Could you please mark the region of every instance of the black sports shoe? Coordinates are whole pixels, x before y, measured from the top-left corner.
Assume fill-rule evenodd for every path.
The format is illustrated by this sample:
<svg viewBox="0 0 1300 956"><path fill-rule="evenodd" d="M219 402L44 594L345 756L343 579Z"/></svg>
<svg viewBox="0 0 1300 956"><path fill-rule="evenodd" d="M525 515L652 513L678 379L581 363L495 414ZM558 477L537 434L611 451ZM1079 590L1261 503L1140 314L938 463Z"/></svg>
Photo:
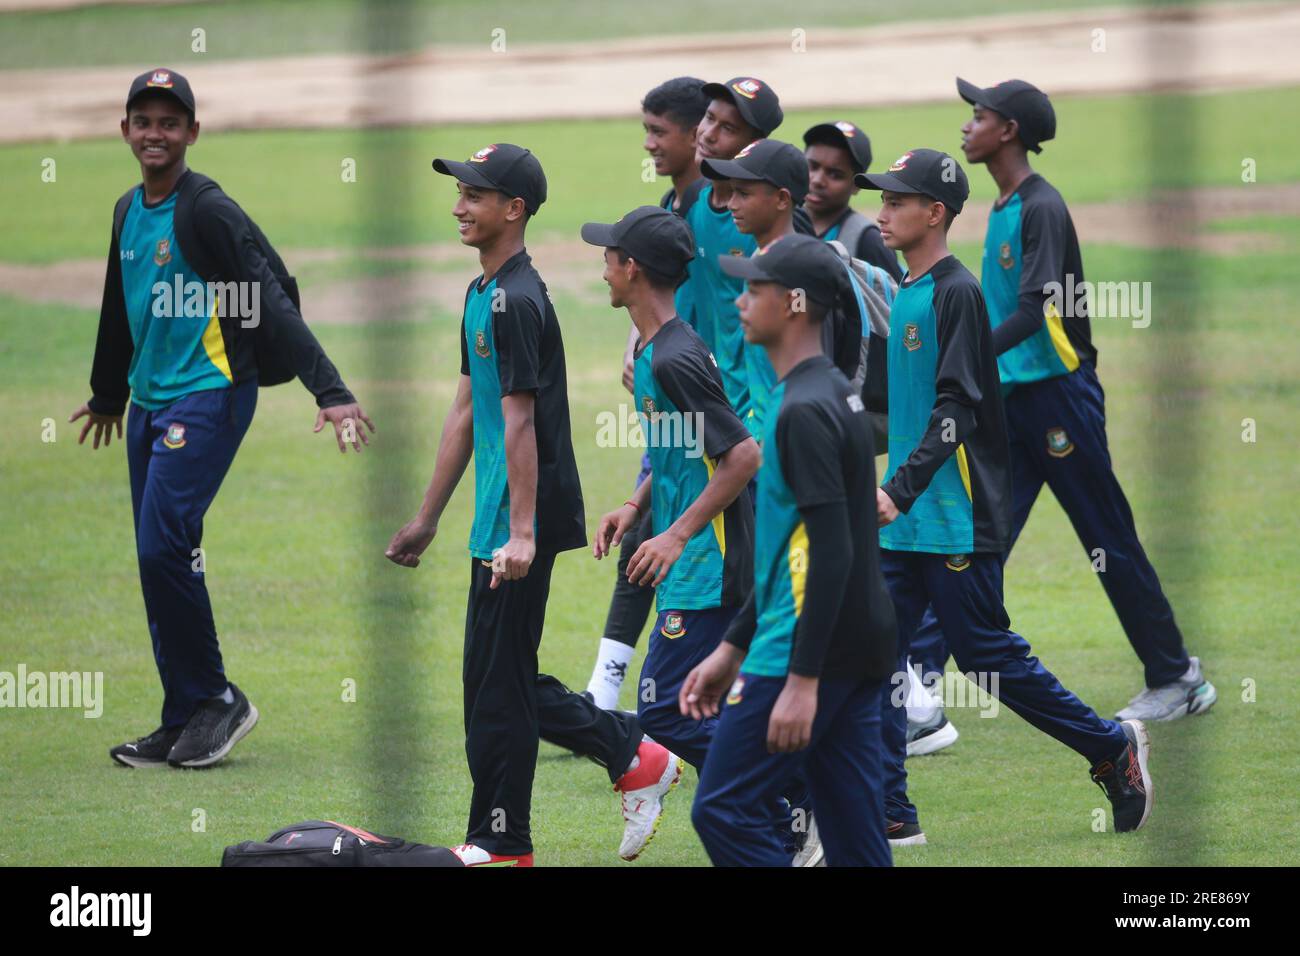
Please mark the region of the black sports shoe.
<svg viewBox="0 0 1300 956"><path fill-rule="evenodd" d="M120 744L110 750L110 758L123 765L135 768L160 767L166 765L169 753L184 729L179 727L171 729L160 727L152 733L133 742Z"/></svg>
<svg viewBox="0 0 1300 956"><path fill-rule="evenodd" d="M1148 769L1150 745L1147 731L1142 721L1132 719L1121 722L1121 726L1129 743L1115 759L1105 761L1092 769L1092 778L1103 790L1111 803L1115 832L1135 831L1147 822L1153 802L1152 782Z"/></svg>
<svg viewBox="0 0 1300 956"><path fill-rule="evenodd" d="M229 683L234 699L233 703L228 704L218 697L204 702L194 714L167 757L167 762L175 767L198 768L211 766L224 758L238 741L254 727L259 717L258 711L236 685Z"/></svg>
<svg viewBox="0 0 1300 956"><path fill-rule="evenodd" d="M921 828L918 823L910 823L886 821L886 833L890 846L926 845L927 840Z"/></svg>

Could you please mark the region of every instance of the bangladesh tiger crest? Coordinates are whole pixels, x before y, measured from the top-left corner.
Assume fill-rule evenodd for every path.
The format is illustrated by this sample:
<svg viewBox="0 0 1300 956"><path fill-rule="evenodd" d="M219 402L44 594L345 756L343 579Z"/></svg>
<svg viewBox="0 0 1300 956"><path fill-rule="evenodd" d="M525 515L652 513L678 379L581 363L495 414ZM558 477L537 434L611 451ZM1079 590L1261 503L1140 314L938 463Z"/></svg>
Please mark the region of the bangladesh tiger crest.
<svg viewBox="0 0 1300 956"><path fill-rule="evenodd" d="M896 172L905 169L908 161L912 158L912 152L908 151L901 156L887 169L887 172Z"/></svg>
<svg viewBox="0 0 1300 956"><path fill-rule="evenodd" d="M493 144L484 147L475 152L469 159L470 162L485 162L492 153L496 151L497 145Z"/></svg>
<svg viewBox="0 0 1300 956"><path fill-rule="evenodd" d="M169 71L163 70L156 70L146 84L147 87L172 89L174 84Z"/></svg>
<svg viewBox="0 0 1300 956"><path fill-rule="evenodd" d="M919 333L919 327L913 323L907 323L904 328L903 345L909 351L914 351L920 348L922 343Z"/></svg>
<svg viewBox="0 0 1300 956"><path fill-rule="evenodd" d="M1076 448L1069 438L1064 428L1056 427L1048 430L1046 435L1047 451L1052 457L1061 458L1066 457Z"/></svg>
<svg viewBox="0 0 1300 956"><path fill-rule="evenodd" d="M645 415L651 422L655 422L658 411L651 395L644 395L642 401L642 408Z"/></svg>
<svg viewBox="0 0 1300 956"><path fill-rule="evenodd" d="M748 99L753 99L762 88L762 84L758 80L751 78L746 78L732 84L732 89L736 92Z"/></svg>
<svg viewBox="0 0 1300 956"><path fill-rule="evenodd" d="M169 426L163 440L164 445L169 448L176 449L182 447L186 444L185 433L185 426L180 423L172 423Z"/></svg>
<svg viewBox="0 0 1300 956"><path fill-rule="evenodd" d="M488 358L491 353L486 338L485 330L477 330L475 340L475 352L479 357Z"/></svg>
<svg viewBox="0 0 1300 956"><path fill-rule="evenodd" d="M737 676L731 687L726 700L727 706L733 706L740 703L742 699L744 686L744 676Z"/></svg>
<svg viewBox="0 0 1300 956"><path fill-rule="evenodd" d="M970 560L969 555L965 554L949 555L945 561L945 565L949 570L957 572L963 571L970 567Z"/></svg>
<svg viewBox="0 0 1300 956"><path fill-rule="evenodd" d="M998 261L1000 266L1004 269L1010 269L1015 265L1015 261L1012 255L1010 242L1004 242L1000 245Z"/></svg>
<svg viewBox="0 0 1300 956"><path fill-rule="evenodd" d="M159 266L163 266L171 261L170 239L162 239L158 241L153 259L154 263Z"/></svg>
<svg viewBox="0 0 1300 956"><path fill-rule="evenodd" d="M744 147L738 152L734 158L737 159L743 158L749 155L752 151L762 140L755 140Z"/></svg>
<svg viewBox="0 0 1300 956"><path fill-rule="evenodd" d="M686 632L684 625L683 614L676 612L670 612L665 617L664 623L660 630L662 635L666 638L671 639L675 639L683 636Z"/></svg>

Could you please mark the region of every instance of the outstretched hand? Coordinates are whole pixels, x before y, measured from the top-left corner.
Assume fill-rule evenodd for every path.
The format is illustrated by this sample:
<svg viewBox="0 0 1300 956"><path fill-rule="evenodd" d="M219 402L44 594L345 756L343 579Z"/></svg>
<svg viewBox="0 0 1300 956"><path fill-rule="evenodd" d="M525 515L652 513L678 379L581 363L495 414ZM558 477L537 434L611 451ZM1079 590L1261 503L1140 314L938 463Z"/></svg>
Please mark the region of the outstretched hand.
<svg viewBox="0 0 1300 956"><path fill-rule="evenodd" d="M333 424L340 453L346 453L346 443L351 443L356 451L360 453L363 444L368 445L369 439L360 423L368 427L372 434L376 431L375 426L357 402L326 407L319 410L313 433L319 433L327 420Z"/></svg>

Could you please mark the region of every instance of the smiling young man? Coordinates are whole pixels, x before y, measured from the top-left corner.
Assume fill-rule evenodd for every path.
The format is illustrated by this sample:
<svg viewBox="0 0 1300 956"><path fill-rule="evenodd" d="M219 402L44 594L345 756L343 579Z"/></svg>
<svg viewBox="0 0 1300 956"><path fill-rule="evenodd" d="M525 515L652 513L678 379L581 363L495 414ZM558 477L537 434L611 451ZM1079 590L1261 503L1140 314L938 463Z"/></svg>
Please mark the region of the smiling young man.
<svg viewBox="0 0 1300 956"><path fill-rule="evenodd" d="M256 225L211 180L188 169L185 156L200 136L194 96L186 77L166 68L136 76L129 89L120 133L139 164L142 181L119 200L114 217L91 381L93 396L69 420L86 419L78 443L94 430L93 448L122 436L122 417L130 403L126 444L141 585L155 659L164 692L160 727L148 735L110 749L112 759L129 767L207 767L220 761L255 726L260 714L240 689L226 678L203 568L201 545L204 516L229 470L254 413L258 386L297 376L317 400L316 432L331 421L341 452L349 440L358 451L368 440L361 423L374 428L301 318L295 299L297 289ZM202 284L204 293L177 303L172 291ZM221 282L240 289L220 299L209 284ZM235 314L234 302L258 305L251 315Z"/></svg>
<svg viewBox="0 0 1300 956"><path fill-rule="evenodd" d="M1047 94L1023 80L1010 80L985 90L958 78L958 94L973 107L972 117L962 128L962 148L968 162L985 164L999 191L985 235L981 282L988 305L1010 436L1013 496L1012 546L1045 483L1066 512L1090 560L1101 552L1107 564L1098 576L1132 646L1144 666L1145 688L1117 716L1164 721L1207 712L1218 697L1213 686L1204 678L1198 657L1189 657L1171 607L1139 539L1129 503L1113 471L1105 427L1104 395L1098 379L1086 301L1066 301L1064 311L1053 303L1051 289L1079 288L1084 281L1080 248L1071 217L1060 193L1031 168L1027 155L1055 136L1056 116ZM931 659L946 656L940 648Z"/></svg>
<svg viewBox="0 0 1300 956"><path fill-rule="evenodd" d="M771 826L785 782L797 773L806 780L827 866L890 866L890 849L882 827L881 718L882 681L890 672L895 650L893 609L881 575L874 509L874 448L865 406L848 381L823 352L821 325L847 282L837 254L813 237L785 234L750 259L722 259L722 269L748 283L739 303L746 340L766 348L778 377L762 438L764 454L758 481L755 587L716 651L692 671L679 694L679 709L695 718L718 715L723 695L730 686L697 793L691 817L714 865L787 865L788 856Z"/></svg>
<svg viewBox="0 0 1300 956"><path fill-rule="evenodd" d="M605 249L605 278L613 306L627 308L641 338L636 361L636 406L651 458L651 472L629 501L601 518L592 551L600 560L649 509L654 525L627 565L630 583L656 587L657 614L640 677L638 713L643 730L698 769L703 765L716 721L683 716L677 708L677 692L690 671L717 647L751 584L753 552L753 512L747 488L761 461L758 447L727 401L717 366L698 334L676 315L673 291L684 276L695 248L689 228L680 218L658 207L642 206L612 224L587 223L582 230L583 241Z"/></svg>
<svg viewBox="0 0 1300 956"><path fill-rule="evenodd" d="M679 77L668 80L648 92L641 104L645 137L643 145L652 158L656 175L671 178L672 186L659 201L661 207L683 216L707 182L701 177L696 149L696 129L710 101L701 90L705 81L692 77ZM653 590L632 585L626 578L627 563L640 545L651 522L646 515L623 537L619 555L617 577L597 655L586 692L598 706L608 709L616 707L627 670L653 605ZM623 386L630 392L634 391L634 353L639 338L635 325L631 325L623 359ZM678 314L689 324L695 324L688 281L677 288L676 299ZM634 487L639 486L649 472L649 455L644 455Z"/></svg>
<svg viewBox="0 0 1300 956"><path fill-rule="evenodd" d="M461 372L457 393L444 423L432 477L418 515L394 535L385 553L394 564L414 568L436 534L439 521L472 456L475 462L474 519L470 534L471 578L466 619L463 674L466 750L473 787L466 843L454 849L465 865L533 865L530 813L539 737L600 763L623 798L625 831L619 855L634 860L653 836L665 795L680 776L680 761L660 745L644 741L635 716L603 710L537 668L552 570L558 554L586 545L582 496L571 437L564 351L560 328L549 295L524 246L526 223L546 199L547 185L541 165L529 150L503 142L481 148L464 163L436 158L433 169L457 180L458 198L453 210L462 243L478 250L482 273L467 288L460 334Z"/></svg>
<svg viewBox="0 0 1300 956"><path fill-rule="evenodd" d="M841 120L814 125L803 136L810 188L803 204L818 237L826 241L840 240L852 256L883 268L898 282L903 276L896 253L885 246L878 226L866 216L851 208L850 201L860 190L854 175L868 171L872 158L870 141L865 131L848 121Z"/></svg>
<svg viewBox="0 0 1300 956"><path fill-rule="evenodd" d="M794 213L808 193L808 167L802 153L792 145L773 139L762 139L745 146L732 160L706 159L701 163L701 173L714 182L726 182L730 195L727 205L738 233L754 238L759 249L765 248L780 237L794 232ZM768 399L777 377L764 347L745 336L743 352L749 400L745 424L757 439L764 435L764 417ZM719 259L723 273L728 275L725 261Z"/></svg>
<svg viewBox="0 0 1300 956"><path fill-rule="evenodd" d="M1010 461L991 330L979 283L948 250L945 234L970 193L965 172L952 157L931 149L915 149L901 156L884 174L859 174L858 185L883 192L878 221L887 245L904 253L908 271L893 304L888 351L889 469L876 495L884 575L895 607L899 637L898 675L905 673L910 641L927 607L932 608L962 673L988 676L998 698L1027 722L1084 756L1112 805L1115 831L1135 830L1146 823L1152 806L1148 734L1140 720L1105 721L1065 688L1031 653L1027 642L1010 628L1002 597L1002 563L1011 529ZM906 709L892 700L885 705L886 811L890 839L897 845L926 842L906 792Z"/></svg>
<svg viewBox="0 0 1300 956"><path fill-rule="evenodd" d="M729 403L744 422L748 417L750 401L743 335L735 302L744 284L722 272L717 262L720 255L749 256L758 248L755 239L738 231L728 205L731 195L729 181L719 180L708 183L684 215L696 240L696 255L689 269L689 303L695 314L694 326L717 361ZM702 164L706 160L730 160L746 146L771 134L782 123L783 115L777 95L765 82L753 77L736 77L724 83L708 83L701 88L710 101L697 132L697 153ZM678 312L682 313L684 293L678 292Z"/></svg>

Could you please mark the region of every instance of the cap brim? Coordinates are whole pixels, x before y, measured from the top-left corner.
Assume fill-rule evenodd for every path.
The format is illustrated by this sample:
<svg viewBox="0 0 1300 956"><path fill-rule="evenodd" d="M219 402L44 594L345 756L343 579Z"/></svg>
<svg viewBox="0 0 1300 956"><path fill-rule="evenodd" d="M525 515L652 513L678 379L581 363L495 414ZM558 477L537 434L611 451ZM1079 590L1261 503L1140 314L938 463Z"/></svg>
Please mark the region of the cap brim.
<svg viewBox="0 0 1300 956"><path fill-rule="evenodd" d="M618 243L614 240L614 224L586 223L581 228L581 238L586 242L592 245L606 248L617 247Z"/></svg>
<svg viewBox="0 0 1300 956"><path fill-rule="evenodd" d="M441 159L435 159L431 165L436 172L446 175L452 176L459 181L471 186L501 191L500 187L487 178L468 163Z"/></svg>
<svg viewBox="0 0 1300 956"><path fill-rule="evenodd" d="M761 270L762 261L753 257L726 255L720 255L718 259L721 270L727 275L748 280L769 281L777 281Z"/></svg>
<svg viewBox="0 0 1300 956"><path fill-rule="evenodd" d="M958 77L956 80L957 89L961 98L972 105L986 105L986 90Z"/></svg>
<svg viewBox="0 0 1300 956"><path fill-rule="evenodd" d="M708 178L717 180L734 179L756 181L762 181L764 177L746 168L741 164L733 160L722 160L706 159L701 162L701 173Z"/></svg>
<svg viewBox="0 0 1300 956"><path fill-rule="evenodd" d="M735 97L725 84L721 83L705 83L701 89L702 93L711 99L718 98L726 99L734 102Z"/></svg>
<svg viewBox="0 0 1300 956"><path fill-rule="evenodd" d="M860 173L855 175L854 181L857 186L868 189L901 193L920 194L922 191L887 173Z"/></svg>

